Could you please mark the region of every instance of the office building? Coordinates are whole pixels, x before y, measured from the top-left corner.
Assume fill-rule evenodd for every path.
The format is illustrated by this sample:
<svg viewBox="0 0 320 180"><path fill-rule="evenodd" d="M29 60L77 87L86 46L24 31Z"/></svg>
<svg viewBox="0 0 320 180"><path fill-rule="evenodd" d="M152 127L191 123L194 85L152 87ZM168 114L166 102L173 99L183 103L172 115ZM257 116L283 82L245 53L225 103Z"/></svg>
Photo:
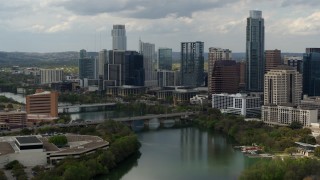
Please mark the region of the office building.
<svg viewBox="0 0 320 180"><path fill-rule="evenodd" d="M214 62L214 65L211 74L211 78L209 75L208 81L211 87L211 89L209 89L209 94L216 94L225 93L234 94L239 92L240 71L240 63L236 63L235 61L231 60L218 60Z"/></svg>
<svg viewBox="0 0 320 180"><path fill-rule="evenodd" d="M309 96L320 96L320 48L308 48L307 47L306 52L303 56L303 94L305 94Z"/></svg>
<svg viewBox="0 0 320 180"><path fill-rule="evenodd" d="M56 92L52 92L40 90L36 90L38 91L36 93L32 95L28 95L26 98L26 110L27 114L34 114L45 115L49 117L58 117L58 93Z"/></svg>
<svg viewBox="0 0 320 180"><path fill-rule="evenodd" d="M303 57L301 56L284 56L284 65L287 65L293 67L300 73L302 73Z"/></svg>
<svg viewBox="0 0 320 180"><path fill-rule="evenodd" d="M86 51L82 49L81 51L80 49L80 57L78 62L79 72L79 79L83 79L85 78L92 79L96 79L97 75L97 60L92 57L87 57L87 55Z"/></svg>
<svg viewBox="0 0 320 180"><path fill-rule="evenodd" d="M231 50L227 49L224 49L211 47L209 48L208 59L208 90L209 94L215 93L214 91L213 93L213 88L212 81L214 77L213 72L214 66L216 61L223 60L232 60L232 54ZM235 93L237 92L232 92Z"/></svg>
<svg viewBox="0 0 320 180"><path fill-rule="evenodd" d="M280 50L274 49L276 50L266 50L265 53L265 72L267 72L272 69L282 64L281 59L281 50Z"/></svg>
<svg viewBox="0 0 320 180"><path fill-rule="evenodd" d="M212 108L214 108L218 109L223 113L227 113L241 115L247 117L254 117L258 116L261 112L261 98L258 96L253 96L246 94L239 94L241 93L233 94L227 94L224 93L220 94L212 94Z"/></svg>
<svg viewBox="0 0 320 180"><path fill-rule="evenodd" d="M40 80L41 84L47 84L61 82L64 80L64 73L62 69L40 69Z"/></svg>
<svg viewBox="0 0 320 180"><path fill-rule="evenodd" d="M306 95L303 95L303 99L301 101L299 106L300 108L309 109L317 109L318 111L318 119L320 119L320 96L312 96L310 97Z"/></svg>
<svg viewBox="0 0 320 180"><path fill-rule="evenodd" d="M144 85L148 87L153 87L157 86L157 75L155 69L153 65L155 62L156 61L155 46L154 44L142 42L143 41L139 40L139 53L143 55L144 64L143 65L145 72L145 80Z"/></svg>
<svg viewBox="0 0 320 180"><path fill-rule="evenodd" d="M174 86L179 86L180 84L180 80L179 76L180 76L178 71L162 70L158 70L157 73L158 85L159 87Z"/></svg>
<svg viewBox="0 0 320 180"><path fill-rule="evenodd" d="M181 83L183 86L187 86L198 87L204 84L204 43L199 41L195 42L182 42L181 45L181 66L180 70L181 74Z"/></svg>
<svg viewBox="0 0 320 180"><path fill-rule="evenodd" d="M108 53L106 49L104 49L99 52L98 63L98 70L97 68L98 72L98 77L96 78L102 78L103 80L104 74L104 66L107 62L108 64Z"/></svg>
<svg viewBox="0 0 320 180"><path fill-rule="evenodd" d="M13 111L9 111L11 112L0 112L0 123L4 123L5 124L10 128L21 128L26 127L27 113L25 112Z"/></svg>
<svg viewBox="0 0 320 180"><path fill-rule="evenodd" d="M240 66L239 64L240 68L239 83L239 92L241 92L245 91L246 87L246 62L244 61L239 62Z"/></svg>
<svg viewBox="0 0 320 180"><path fill-rule="evenodd" d="M127 39L126 34L125 25L113 25L112 33L112 49L115 50L127 50Z"/></svg>
<svg viewBox="0 0 320 180"><path fill-rule="evenodd" d="M125 54L126 52L122 50L110 50L109 53L109 61L105 66L104 71L105 69L104 77L105 83L106 81L106 86L120 86L125 85L126 77L128 77L128 73L129 73L126 67Z"/></svg>
<svg viewBox="0 0 320 180"><path fill-rule="evenodd" d="M313 123L317 123L318 114L318 110L314 109L308 109L298 108L291 106L279 106L274 105L270 106L262 106L262 118L261 118L263 122L269 125L289 125L293 122L299 122L305 127L310 127L312 122Z"/></svg>
<svg viewBox="0 0 320 180"><path fill-rule="evenodd" d="M145 77L144 75L143 56L137 52L135 51L126 51L125 54L125 62L126 68L125 68L128 73L125 73L126 75L125 85L138 86L144 86Z"/></svg>
<svg viewBox="0 0 320 180"><path fill-rule="evenodd" d="M264 57L264 20L262 17L262 12L253 10L250 13L250 17L247 18L246 37L246 89L249 91L258 91L262 92L263 88L264 80L263 82L264 75L265 69L264 71L265 66Z"/></svg>
<svg viewBox="0 0 320 180"><path fill-rule="evenodd" d="M160 70L172 70L172 49L170 48L159 48L158 50L158 54L157 69Z"/></svg>
<svg viewBox="0 0 320 180"><path fill-rule="evenodd" d="M264 82L265 80L264 89L264 105L296 105L300 104L300 102L302 94L302 75L298 72L292 67L281 65L276 68L272 69L265 74L265 77Z"/></svg>

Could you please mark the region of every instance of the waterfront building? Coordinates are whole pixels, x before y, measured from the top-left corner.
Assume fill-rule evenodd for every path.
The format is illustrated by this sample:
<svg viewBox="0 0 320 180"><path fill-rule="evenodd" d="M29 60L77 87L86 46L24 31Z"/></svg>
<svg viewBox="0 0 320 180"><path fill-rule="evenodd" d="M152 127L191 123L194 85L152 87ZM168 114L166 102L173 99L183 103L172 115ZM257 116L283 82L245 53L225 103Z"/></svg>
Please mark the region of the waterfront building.
<svg viewBox="0 0 320 180"><path fill-rule="evenodd" d="M305 94L309 96L320 96L320 48L308 48L307 47L306 52L303 56L303 94Z"/></svg>
<svg viewBox="0 0 320 180"><path fill-rule="evenodd" d="M284 56L284 62L282 62L286 65L293 67L300 73L302 73L303 57L301 56Z"/></svg>
<svg viewBox="0 0 320 180"><path fill-rule="evenodd" d="M125 25L113 25L113 28L111 33L112 35L112 49L115 50L127 50L127 39L126 34Z"/></svg>
<svg viewBox="0 0 320 180"><path fill-rule="evenodd" d="M97 60L92 57L87 57L87 54L85 50L83 49L81 50L80 51L80 57L78 61L79 73L79 79L83 79L85 78L92 79L96 79L97 73Z"/></svg>
<svg viewBox="0 0 320 180"><path fill-rule="evenodd" d="M261 97L257 96L252 96L248 94L243 94L239 93L235 94L228 94L222 93L224 94L212 94L212 108L214 108L218 109L223 113L227 113L241 115L247 117L254 117L258 116L261 112Z"/></svg>
<svg viewBox="0 0 320 180"><path fill-rule="evenodd" d="M215 75L213 73L215 72L214 68L216 67L214 66L216 61L227 60L232 60L232 54L231 50L227 49L224 49L211 47L209 48L208 59L208 90L209 94L216 93L221 93L219 92L214 92L214 85L213 80L215 77ZM233 93L235 93L234 91Z"/></svg>
<svg viewBox="0 0 320 180"><path fill-rule="evenodd" d="M214 94L227 93L231 94L238 93L239 91L240 71L240 63L236 63L235 61L231 60L218 60L214 62L214 65L211 73L211 77L209 76L208 80L211 87L210 88L209 94Z"/></svg>
<svg viewBox="0 0 320 180"><path fill-rule="evenodd" d="M179 77L180 73L179 71L165 70L158 70L157 73L157 77L158 85L159 87L174 86L179 86L180 84L180 79Z"/></svg>
<svg viewBox="0 0 320 180"><path fill-rule="evenodd" d="M159 48L158 50L158 54L157 69L160 70L172 70L172 49L170 48Z"/></svg>
<svg viewBox="0 0 320 180"><path fill-rule="evenodd" d="M69 144L65 147L58 147L52 143L48 142L47 138L40 135L24 136L8 136L0 137L0 168L4 168L4 165L12 161L16 160L24 165L29 167L33 167L38 165L43 166L49 165L51 166L56 164L63 159L68 157L77 158L92 154L98 150L105 149L109 148L109 142L105 141L101 138L97 136L67 134L66 137Z"/></svg>
<svg viewBox="0 0 320 180"><path fill-rule="evenodd" d="M265 80L264 89L264 105L288 105L286 104L294 105L298 105L300 102L302 94L302 75L292 67L281 65L267 72L265 75L264 82Z"/></svg>
<svg viewBox="0 0 320 180"><path fill-rule="evenodd" d="M0 123L5 124L10 128L21 128L26 127L27 118L27 114L26 112L14 111L10 111L8 112L0 112Z"/></svg>
<svg viewBox="0 0 320 180"><path fill-rule="evenodd" d="M145 72L145 79L144 86L150 87L154 87L157 86L158 82L157 81L157 75L155 69L153 65L155 63L156 59L155 45L151 43L146 43L139 40L139 53L143 55L143 61L144 61L143 65Z"/></svg>
<svg viewBox="0 0 320 180"><path fill-rule="evenodd" d="M199 41L195 42L182 42L181 45L181 66L180 70L181 76L181 83L183 86L187 86L198 87L204 84L204 43Z"/></svg>
<svg viewBox="0 0 320 180"><path fill-rule="evenodd" d="M37 90L35 94L29 95L26 98L26 110L27 114L34 114L45 115L49 117L58 117L58 93L56 92L52 92L40 90Z"/></svg>
<svg viewBox="0 0 320 180"><path fill-rule="evenodd" d="M108 53L106 49L104 49L99 52L98 63L98 71L97 75L98 73L98 78L102 78L103 80L104 74L104 66L107 62L108 64Z"/></svg>
<svg viewBox="0 0 320 180"><path fill-rule="evenodd" d="M190 104L202 105L207 105L208 101L208 95L197 95L191 98L190 99Z"/></svg>
<svg viewBox="0 0 320 180"><path fill-rule="evenodd" d="M126 97L130 95L142 95L146 93L146 87L140 86L135 86L123 85L125 86L110 87L106 87L106 93L107 95L116 96Z"/></svg>
<svg viewBox="0 0 320 180"><path fill-rule="evenodd" d="M276 50L266 50L265 53L265 72L267 72L272 69L282 64L281 59L281 50L280 50L274 49Z"/></svg>
<svg viewBox="0 0 320 180"><path fill-rule="evenodd" d="M264 32L264 20L262 17L262 12L260 11L250 10L250 17L247 18L246 37L246 89L249 91L258 91L262 92L263 88L264 80L263 82L264 74L265 70L264 48L265 41L264 40L265 35Z"/></svg>
<svg viewBox="0 0 320 180"><path fill-rule="evenodd" d="M64 73L62 69L40 69L40 80L41 84L48 84L52 83L61 82L64 80Z"/></svg>
<svg viewBox="0 0 320 180"><path fill-rule="evenodd" d="M270 105L266 106L262 106L262 118L261 118L263 122L269 125L289 125L293 122L299 122L305 127L310 127L312 122L313 123L317 123L318 115L318 110L316 109L309 109L299 108L292 106L283 106Z"/></svg>

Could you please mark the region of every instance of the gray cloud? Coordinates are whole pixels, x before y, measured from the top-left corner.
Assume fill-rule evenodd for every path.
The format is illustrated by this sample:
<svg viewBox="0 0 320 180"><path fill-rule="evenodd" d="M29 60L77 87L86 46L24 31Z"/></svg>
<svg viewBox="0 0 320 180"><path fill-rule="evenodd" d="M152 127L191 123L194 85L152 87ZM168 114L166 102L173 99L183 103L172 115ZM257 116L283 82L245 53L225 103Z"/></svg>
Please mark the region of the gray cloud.
<svg viewBox="0 0 320 180"><path fill-rule="evenodd" d="M282 7L294 6L299 5L316 6L319 6L319 0L283 0L281 4Z"/></svg>
<svg viewBox="0 0 320 180"><path fill-rule="evenodd" d="M95 15L103 13L109 13L114 14L125 17L139 18L154 19L162 18L173 14L179 17L186 16L190 17L193 12L210 9L222 7L230 3L236 2L236 0L177 0L121 0L115 1L107 0L103 1L99 0L71 0L64 2L56 3L57 6L61 6L77 14L84 15Z"/></svg>

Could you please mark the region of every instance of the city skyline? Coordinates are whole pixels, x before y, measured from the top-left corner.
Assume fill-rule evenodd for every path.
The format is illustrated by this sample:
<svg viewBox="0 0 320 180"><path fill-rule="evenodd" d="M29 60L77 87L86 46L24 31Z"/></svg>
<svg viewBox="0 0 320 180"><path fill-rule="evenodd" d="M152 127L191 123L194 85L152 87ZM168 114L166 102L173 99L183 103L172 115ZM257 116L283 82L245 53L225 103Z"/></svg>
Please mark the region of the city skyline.
<svg viewBox="0 0 320 180"><path fill-rule="evenodd" d="M262 1L256 2L252 0L241 0L215 1L203 0L195 2L191 1L155 1L151 3L144 1L122 1L118 3L103 2L96 0L92 1L86 0L77 1L53 0L42 1L38 0L32 1L4 1L1 7L0 36L1 40L0 51L47 52L76 51L83 49L97 52L102 49L112 49L111 29L114 24L125 24L127 33L128 50L138 50L139 37L148 42L155 43L156 49L160 47L168 47L179 52L181 42L192 41L201 41L205 43L205 51L207 52L209 47L220 47L230 49L234 52L245 52L245 29L248 10L256 9L261 10L264 15L266 31L266 44L265 49L280 49L284 52L304 52L305 47L317 47L320 33L320 24L317 20L320 16L319 10L320 6L315 0L304 1L300 0Z"/></svg>

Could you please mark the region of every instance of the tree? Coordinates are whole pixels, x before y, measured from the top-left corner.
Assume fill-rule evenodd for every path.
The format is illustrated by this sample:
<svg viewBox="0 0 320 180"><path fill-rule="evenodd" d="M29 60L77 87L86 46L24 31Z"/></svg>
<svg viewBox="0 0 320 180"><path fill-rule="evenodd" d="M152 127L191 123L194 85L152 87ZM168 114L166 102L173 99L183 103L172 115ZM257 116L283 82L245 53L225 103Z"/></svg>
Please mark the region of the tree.
<svg viewBox="0 0 320 180"><path fill-rule="evenodd" d="M305 136L302 137L302 139L301 137L299 141L305 143L312 144L316 144L316 140L313 136L307 135Z"/></svg>
<svg viewBox="0 0 320 180"><path fill-rule="evenodd" d="M314 155L318 157L320 157L320 147L316 147L314 151Z"/></svg>
<svg viewBox="0 0 320 180"><path fill-rule="evenodd" d="M303 128L303 124L301 124L301 123L297 121L294 121L288 126L292 129L302 129Z"/></svg>
<svg viewBox="0 0 320 180"><path fill-rule="evenodd" d="M287 153L291 155L292 157L292 154L297 152L297 149L294 147L288 147L290 148L286 148L285 151Z"/></svg>
<svg viewBox="0 0 320 180"><path fill-rule="evenodd" d="M66 145L68 142L67 138L65 137L67 136L61 135L55 135L57 136L53 136L49 138L49 142L54 144L58 146L59 147Z"/></svg>
<svg viewBox="0 0 320 180"><path fill-rule="evenodd" d="M13 109L13 105L10 103L8 104L7 105L8 110L9 109Z"/></svg>
<svg viewBox="0 0 320 180"><path fill-rule="evenodd" d="M320 144L320 135L316 137L316 143L319 144Z"/></svg>
<svg viewBox="0 0 320 180"><path fill-rule="evenodd" d="M72 180L79 179L77 180L84 179L82 180L89 179L90 179L90 173L88 169L84 166L81 163L80 165L67 167L67 168L63 175L63 179L66 180Z"/></svg>

